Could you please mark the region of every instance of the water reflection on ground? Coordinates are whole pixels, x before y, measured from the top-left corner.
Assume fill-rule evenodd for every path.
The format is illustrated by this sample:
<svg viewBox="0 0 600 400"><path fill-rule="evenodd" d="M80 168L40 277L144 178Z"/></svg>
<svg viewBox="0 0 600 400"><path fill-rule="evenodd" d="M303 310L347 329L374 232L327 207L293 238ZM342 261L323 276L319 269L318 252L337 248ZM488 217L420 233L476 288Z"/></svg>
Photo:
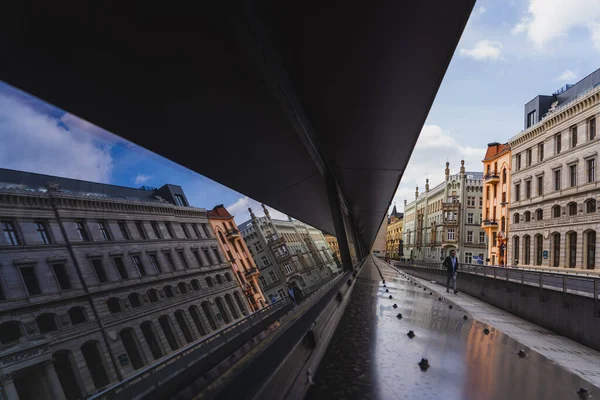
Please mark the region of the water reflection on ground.
<svg viewBox="0 0 600 400"><path fill-rule="evenodd" d="M493 399L579 399L577 392L581 386L587 388L592 398L600 398L600 390L537 353L525 347L496 329L472 318L464 319L465 311L444 299L440 301L436 293L413 283L389 267L378 263L385 277L387 288L380 284L377 290L377 314L374 338L373 375L376 397L380 399L466 399L470 400ZM422 372L417 363L423 358L428 358L430 368ZM415 336L412 340L406 335L409 330L414 330ZM522 348L527 355L523 358L517 355ZM484 328L489 328L489 335L484 333ZM402 319L397 318L398 313L402 314ZM399 308L393 309L395 303Z"/></svg>

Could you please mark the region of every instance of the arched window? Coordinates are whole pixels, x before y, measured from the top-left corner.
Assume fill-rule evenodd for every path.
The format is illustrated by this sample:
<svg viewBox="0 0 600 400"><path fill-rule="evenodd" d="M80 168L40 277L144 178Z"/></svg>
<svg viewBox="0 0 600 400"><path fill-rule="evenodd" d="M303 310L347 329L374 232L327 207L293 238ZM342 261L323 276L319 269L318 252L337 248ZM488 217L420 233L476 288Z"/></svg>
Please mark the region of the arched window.
<svg viewBox="0 0 600 400"><path fill-rule="evenodd" d="M531 261L530 257L531 243L530 236L526 234L523 238L524 256L524 263L525 265L529 265Z"/></svg>
<svg viewBox="0 0 600 400"><path fill-rule="evenodd" d="M128 295L128 299L130 304L132 308L136 308L141 306L142 304L140 295L137 293L132 293Z"/></svg>
<svg viewBox="0 0 600 400"><path fill-rule="evenodd" d="M8 321L0 324L0 344L4 344L18 341L22 336L22 326L21 322L17 321Z"/></svg>
<svg viewBox="0 0 600 400"><path fill-rule="evenodd" d="M208 319L210 325L213 330L217 330L217 326L210 304L206 301L205 301L201 303L201 306L207 319Z"/></svg>
<svg viewBox="0 0 600 400"><path fill-rule="evenodd" d="M163 288L163 292L164 291L166 297L169 298L170 298L174 297L174 293L172 287L169 285L168 285Z"/></svg>
<svg viewBox="0 0 600 400"><path fill-rule="evenodd" d="M543 236L540 234L538 234L534 236L535 256L535 264L539 266L541 266L543 261Z"/></svg>
<svg viewBox="0 0 600 400"><path fill-rule="evenodd" d="M556 205L552 207L552 214L553 218L559 218L561 215L561 207L558 205Z"/></svg>
<svg viewBox="0 0 600 400"><path fill-rule="evenodd" d="M238 319L239 317L237 310L234 305L233 300L230 294L226 294L224 297L228 307L234 319Z"/></svg>
<svg viewBox="0 0 600 400"><path fill-rule="evenodd" d="M208 286L208 287L212 287L213 286L213 282L211 277L206 277L206 279L205 279Z"/></svg>
<svg viewBox="0 0 600 400"><path fill-rule="evenodd" d="M514 223L516 224L520 222L520 215L519 213L515 213L513 219L514 217Z"/></svg>
<svg viewBox="0 0 600 400"><path fill-rule="evenodd" d="M187 343L191 343L194 339L191 333L185 313L181 310L177 310L175 313L175 318L177 323L187 342Z"/></svg>
<svg viewBox="0 0 600 400"><path fill-rule="evenodd" d="M506 183L507 177L507 171L505 167L502 172L502 182L503 184Z"/></svg>
<svg viewBox="0 0 600 400"><path fill-rule="evenodd" d="M537 209L535 213L536 213L536 220L543 220L543 209L539 208L541 209Z"/></svg>
<svg viewBox="0 0 600 400"><path fill-rule="evenodd" d="M571 216L577 215L577 204L574 202L572 202L568 204L568 212L570 216Z"/></svg>
<svg viewBox="0 0 600 400"><path fill-rule="evenodd" d="M194 291L195 290L200 290L200 285L198 280L195 279L191 281L191 285Z"/></svg>
<svg viewBox="0 0 600 400"><path fill-rule="evenodd" d="M157 335L156 331L152 322L150 321L144 321L140 326L142 333L155 361L163 356L163 350Z"/></svg>
<svg viewBox="0 0 600 400"><path fill-rule="evenodd" d="M586 213L591 213L596 212L596 200L594 199L589 199L585 201L585 202Z"/></svg>
<svg viewBox="0 0 600 400"><path fill-rule="evenodd" d="M595 269L596 247L596 231L592 230L584 232L585 250L584 248L585 254L585 265L587 269Z"/></svg>
<svg viewBox="0 0 600 400"><path fill-rule="evenodd" d="M156 289L149 289L147 293L149 300L151 303L158 302L159 298L158 297L158 293Z"/></svg>
<svg viewBox="0 0 600 400"><path fill-rule="evenodd" d="M178 285L178 288L181 294L186 294L188 291L186 283L182 282L181 281Z"/></svg>
<svg viewBox="0 0 600 400"><path fill-rule="evenodd" d="M217 284L219 284L223 283L222 277L219 273L217 276L216 274L216 280Z"/></svg>
<svg viewBox="0 0 600 400"><path fill-rule="evenodd" d="M244 303L241 298L241 297L237 291L234 292L234 297L238 306L244 315L248 314L247 313L246 306L245 308Z"/></svg>
<svg viewBox="0 0 600 400"><path fill-rule="evenodd" d="M552 249L553 261L552 265L555 267L559 267L560 263L560 245L561 237L560 233L554 233L552 236Z"/></svg>
<svg viewBox="0 0 600 400"><path fill-rule="evenodd" d="M218 234L220 239L223 244L226 244L226 241L221 231L219 231Z"/></svg>
<svg viewBox="0 0 600 400"><path fill-rule="evenodd" d="M568 265L571 269L576 267L577 255L577 233L575 232L570 232L565 235L567 236L566 237L568 242Z"/></svg>
<svg viewBox="0 0 600 400"><path fill-rule="evenodd" d="M502 232L506 232L506 219L503 215L501 218L501 230Z"/></svg>
<svg viewBox="0 0 600 400"><path fill-rule="evenodd" d="M231 274L227 272L226 274L225 272L225 277L226 281L231 282L229 281L233 281L232 280Z"/></svg>
<svg viewBox="0 0 600 400"><path fill-rule="evenodd" d="M111 313L111 314L118 313L123 311L122 309L121 302L119 298L114 297L107 300L107 304L108 308Z"/></svg>
<svg viewBox="0 0 600 400"><path fill-rule="evenodd" d="M119 336L132 365L136 370L142 368L144 365L144 361L142 357L140 348L137 336L133 328L124 328L119 332Z"/></svg>
<svg viewBox="0 0 600 400"><path fill-rule="evenodd" d="M51 313L45 313L40 315L35 319L38 325L40 333L44 334L45 333L52 332L58 330L58 326L56 320L56 315Z"/></svg>
<svg viewBox="0 0 600 400"><path fill-rule="evenodd" d="M164 314L163 316L159 317L159 324L168 343L172 351L178 350L179 345L175 335L173 329L170 318Z"/></svg>
<svg viewBox="0 0 600 400"><path fill-rule="evenodd" d="M513 251L514 263L517 264L519 263L520 251L520 240L519 236L514 236L513 239Z"/></svg>
<svg viewBox="0 0 600 400"><path fill-rule="evenodd" d="M82 345L81 350L84 359L95 387L99 389L109 384L108 376L104 367L103 357L98 342L93 340L87 342Z"/></svg>
<svg viewBox="0 0 600 400"><path fill-rule="evenodd" d="M230 323L231 321L229 315L226 310L223 302L221 298L220 297L216 297L215 299L215 303L221 315L225 322L226 323Z"/></svg>
<svg viewBox="0 0 600 400"><path fill-rule="evenodd" d="M201 336L203 336L207 334L207 332L205 328L201 318L200 313L197 306L193 305L188 308L188 310L197 329Z"/></svg>
<svg viewBox="0 0 600 400"><path fill-rule="evenodd" d="M87 321L87 313L84 307L77 306L72 308L68 310L68 314L71 321L72 325L76 325Z"/></svg>
<svg viewBox="0 0 600 400"><path fill-rule="evenodd" d="M524 221L526 222L530 222L531 220L531 215L530 211L525 211L524 214Z"/></svg>

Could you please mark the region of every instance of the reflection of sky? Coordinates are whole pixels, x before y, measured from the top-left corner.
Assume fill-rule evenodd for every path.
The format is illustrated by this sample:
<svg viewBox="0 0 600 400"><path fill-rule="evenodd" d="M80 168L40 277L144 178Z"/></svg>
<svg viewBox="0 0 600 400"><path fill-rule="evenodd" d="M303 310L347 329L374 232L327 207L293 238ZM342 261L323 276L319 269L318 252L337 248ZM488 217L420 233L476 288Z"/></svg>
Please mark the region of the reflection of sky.
<svg viewBox="0 0 600 400"><path fill-rule="evenodd" d="M399 277L385 276L390 293L385 293L385 288L380 287L377 296L377 316L373 347L374 385L378 400L403 399L484 400L557 399L578 398L575 394L579 387L587 387L596 399L600 396L600 390L526 347L527 358L518 358L517 353L523 346L492 327L489 335L484 335L483 330L487 325L471 318L463 320L465 312L457 307L449 310L447 301L438 301L438 296L406 282ZM428 358L431 367L424 373L417 365L421 358ZM416 336L410 340L405 334L412 329ZM395 317L398 312L404 314L401 321ZM395 303L399 306L396 310L390 307ZM388 299L389 294L393 294L393 300Z"/></svg>

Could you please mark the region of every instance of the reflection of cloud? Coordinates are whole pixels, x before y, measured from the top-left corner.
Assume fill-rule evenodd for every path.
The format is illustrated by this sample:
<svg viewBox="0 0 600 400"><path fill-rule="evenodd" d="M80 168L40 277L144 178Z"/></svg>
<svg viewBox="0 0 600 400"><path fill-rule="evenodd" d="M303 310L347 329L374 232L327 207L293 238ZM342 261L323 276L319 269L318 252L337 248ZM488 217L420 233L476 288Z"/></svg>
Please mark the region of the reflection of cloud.
<svg viewBox="0 0 600 400"><path fill-rule="evenodd" d="M445 161L450 162L450 173L454 174L459 172L461 158L465 160L465 169L469 172L478 172L483 171L483 165L481 161L485 157L486 148L476 148L461 144L438 125L424 125L412 155L393 200L400 212L403 208L405 198L409 203L415 199L415 187L419 186L419 193L424 192L425 179L429 177L430 189L432 189L444 180Z"/></svg>
<svg viewBox="0 0 600 400"><path fill-rule="evenodd" d="M596 0L529 0L528 15L524 17L513 28L511 32L517 34L526 32L528 37L537 48L543 48L562 37L566 37L573 28L585 28L589 30L591 40L598 51L600 51L600 2Z"/></svg>
<svg viewBox="0 0 600 400"><path fill-rule="evenodd" d="M501 58L501 50L503 46L500 42L485 40L481 40L476 43L472 49L460 48L459 54L462 56L468 57L478 61L489 60L497 60Z"/></svg>
<svg viewBox="0 0 600 400"><path fill-rule="evenodd" d="M250 219L248 208L252 208L253 213L258 217L264 216L264 212L260 203L246 196L245 196L238 199L237 201L230 205L226 206L226 208L235 218L236 223L240 224ZM272 218L283 220L287 220L287 215L267 206L267 208Z"/></svg>
<svg viewBox="0 0 600 400"><path fill-rule="evenodd" d="M73 130L69 131L62 127L59 120L41 112L24 102L17 96L5 95L6 89L0 94L0 167L105 183L109 183L113 165L113 161L110 154L113 141L99 140L85 131ZM67 122L73 124L74 118L68 118Z"/></svg>
<svg viewBox="0 0 600 400"><path fill-rule="evenodd" d="M135 184L138 185L143 184L152 178L150 177L152 176L142 174L138 174L135 179Z"/></svg>

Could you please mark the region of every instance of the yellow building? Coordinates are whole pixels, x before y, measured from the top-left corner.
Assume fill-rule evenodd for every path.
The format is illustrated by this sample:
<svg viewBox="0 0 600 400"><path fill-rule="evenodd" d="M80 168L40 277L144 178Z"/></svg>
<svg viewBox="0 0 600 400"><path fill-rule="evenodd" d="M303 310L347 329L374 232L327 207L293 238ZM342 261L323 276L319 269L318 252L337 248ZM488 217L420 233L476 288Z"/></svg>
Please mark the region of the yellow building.
<svg viewBox="0 0 600 400"><path fill-rule="evenodd" d="M388 218L388 222L386 232L386 257L393 259L399 259L402 257L399 253L399 246L402 239L403 225L404 222L403 217L403 213L398 213L395 206L392 211Z"/></svg>
<svg viewBox="0 0 600 400"><path fill-rule="evenodd" d="M336 237L332 235L328 234L324 234L326 242L327 242L333 254L336 259L336 263L341 263L341 257L338 243Z"/></svg>
<svg viewBox="0 0 600 400"><path fill-rule="evenodd" d="M509 215L509 205L510 197L511 153L509 144L502 144L495 142L489 144L483 163L484 171L484 189L483 198L484 212L482 226L486 233L488 240L487 263L494 265L506 265L509 260L506 259L507 251L507 240L510 220Z"/></svg>

